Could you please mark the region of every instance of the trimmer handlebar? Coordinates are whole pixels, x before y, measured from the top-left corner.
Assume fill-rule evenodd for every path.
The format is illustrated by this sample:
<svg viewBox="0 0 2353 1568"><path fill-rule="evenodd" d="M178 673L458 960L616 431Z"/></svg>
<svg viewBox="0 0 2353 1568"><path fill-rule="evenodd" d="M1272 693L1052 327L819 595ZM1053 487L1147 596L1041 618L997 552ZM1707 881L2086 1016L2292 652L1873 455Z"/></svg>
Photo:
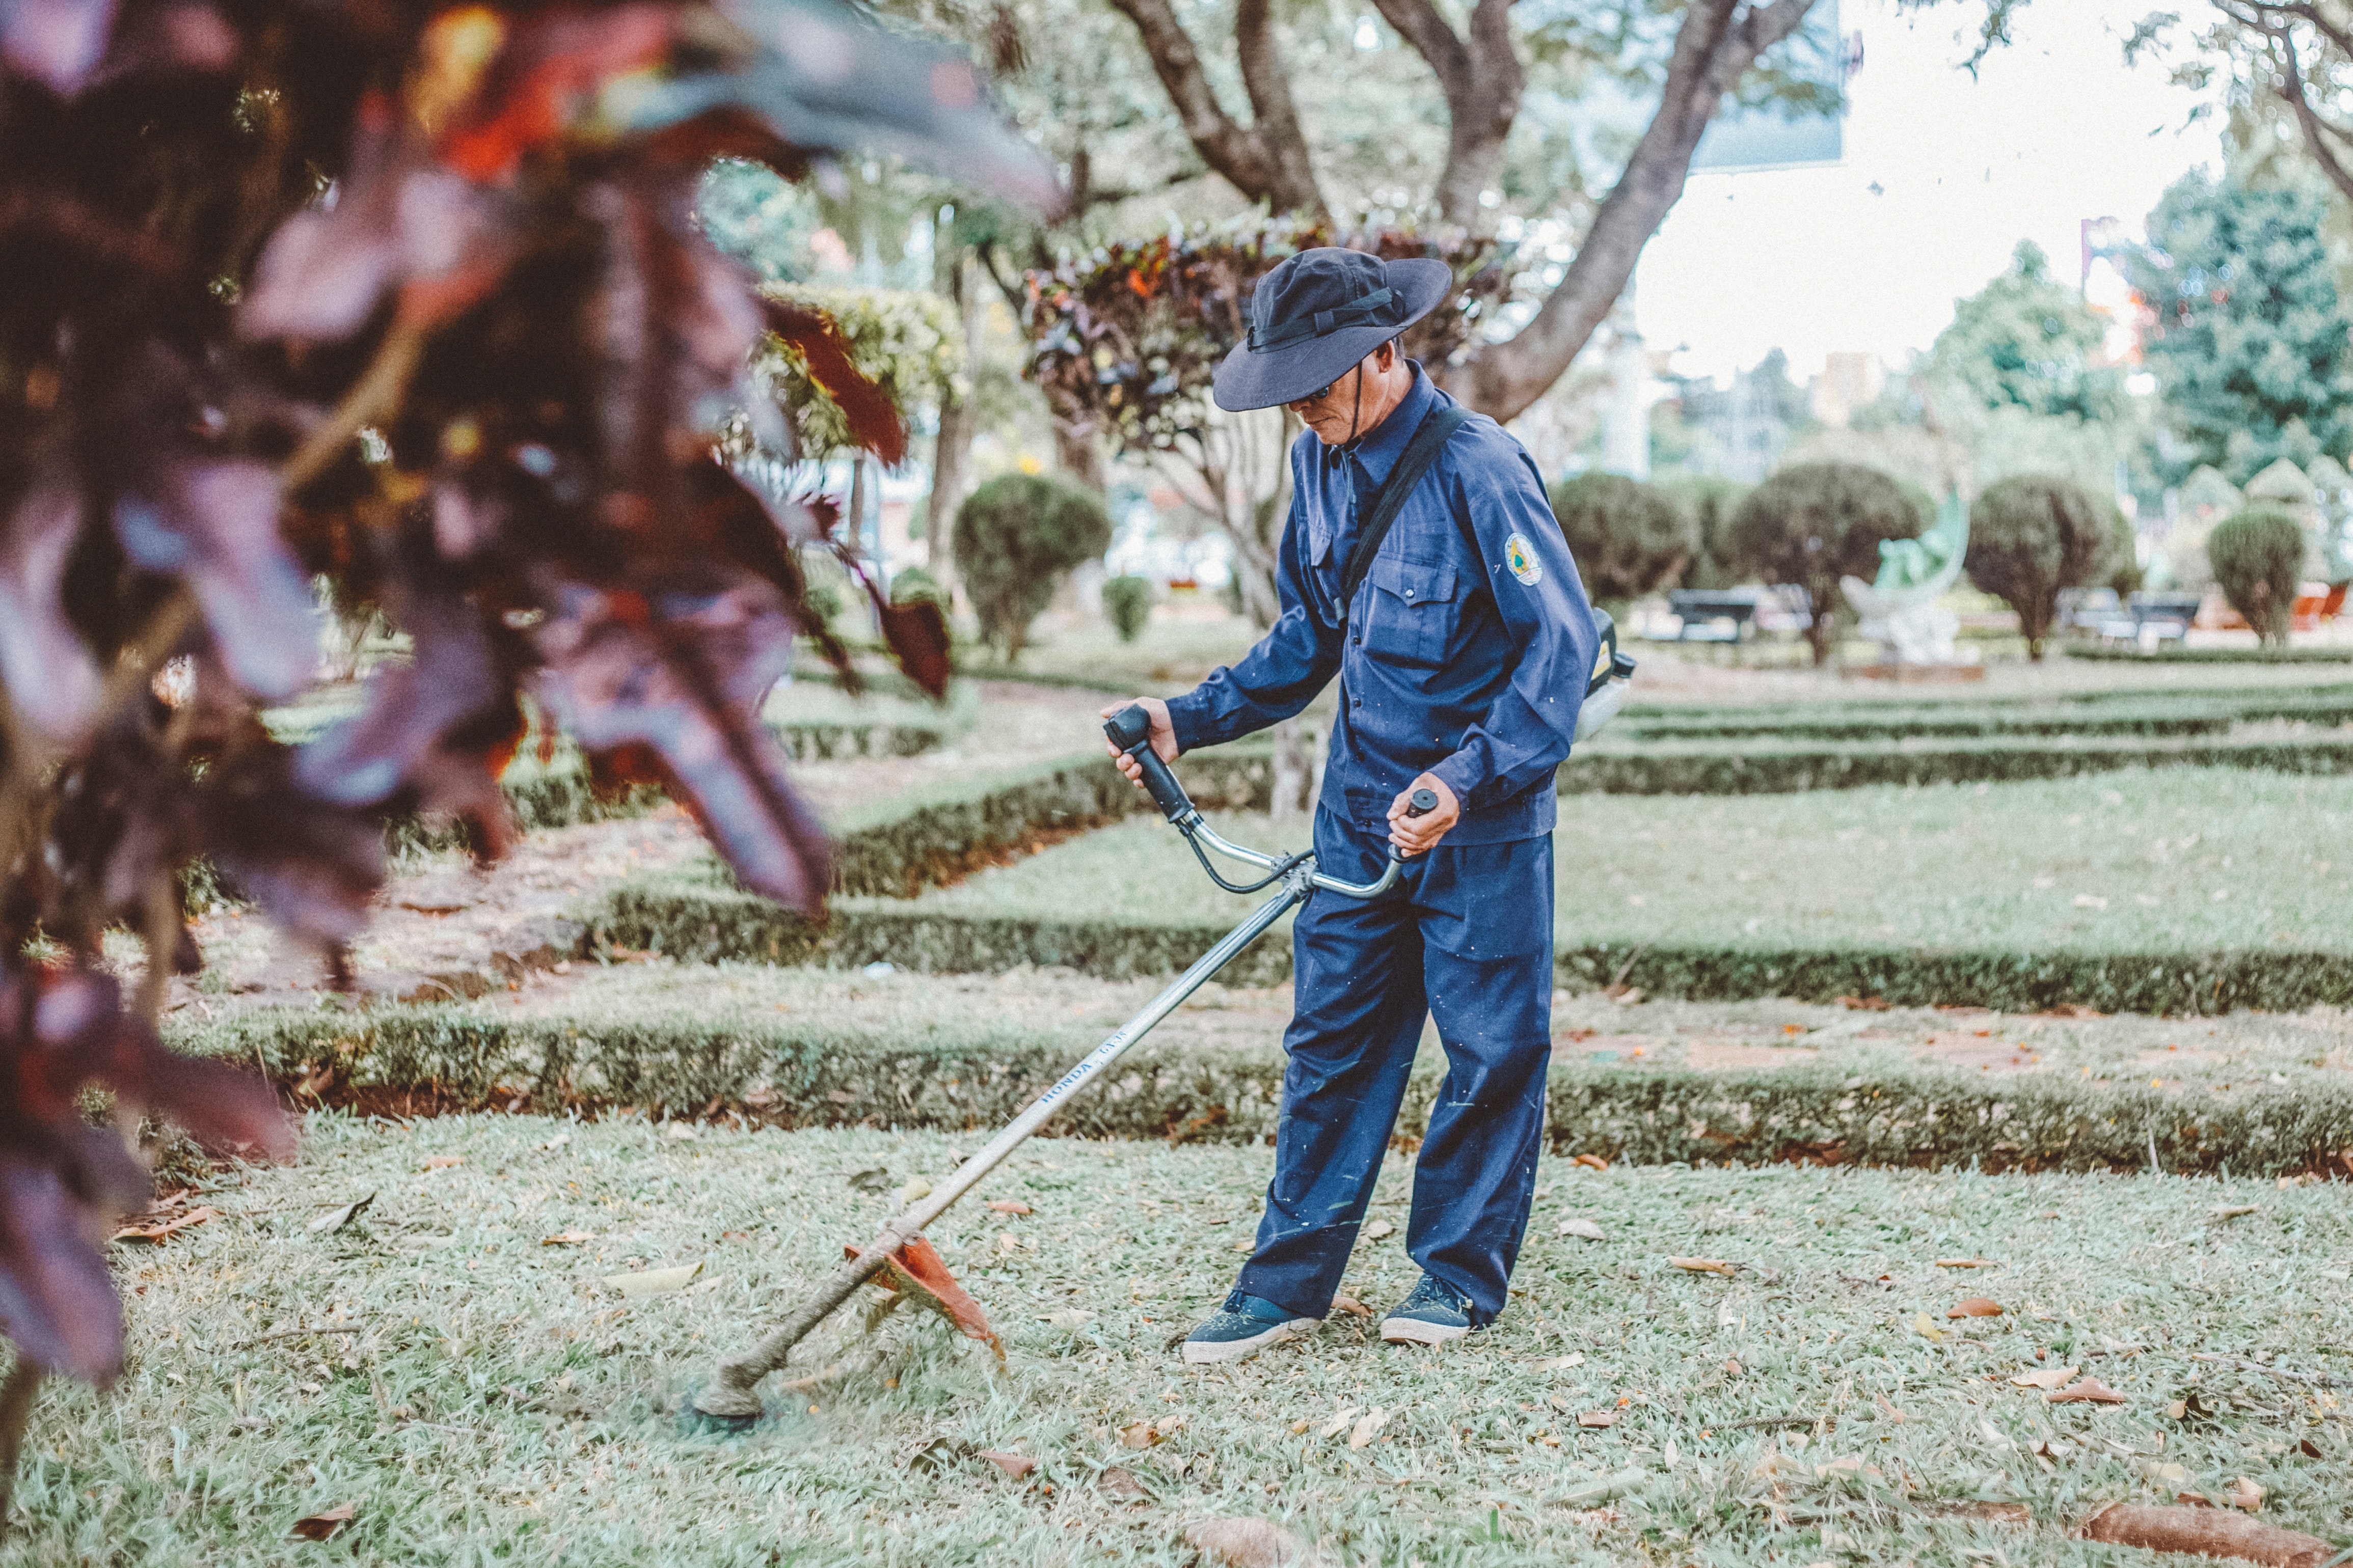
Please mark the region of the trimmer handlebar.
<svg viewBox="0 0 2353 1568"><path fill-rule="evenodd" d="M1151 745L1151 718L1142 704L1130 704L1105 721L1105 732L1115 747L1139 763L1144 785L1169 823L1178 824L1198 813L1170 768Z"/></svg>
<svg viewBox="0 0 2353 1568"><path fill-rule="evenodd" d="M1105 731L1114 746L1139 763L1143 784L1168 821L1188 838L1212 879L1231 891L1251 891L1299 866L1304 869L1310 885L1356 898L1370 898L1395 886L1404 856L1393 844L1388 865L1377 881L1362 884L1349 883L1312 869L1313 855L1297 855L1282 860L1229 842L1209 827L1170 768L1150 744L1150 716L1140 704L1130 704L1105 721ZM1223 881L1202 854L1204 845L1227 857L1268 870L1273 875L1245 889ZM1423 787L1409 796L1407 817L1419 817L1437 809L1436 792Z"/></svg>

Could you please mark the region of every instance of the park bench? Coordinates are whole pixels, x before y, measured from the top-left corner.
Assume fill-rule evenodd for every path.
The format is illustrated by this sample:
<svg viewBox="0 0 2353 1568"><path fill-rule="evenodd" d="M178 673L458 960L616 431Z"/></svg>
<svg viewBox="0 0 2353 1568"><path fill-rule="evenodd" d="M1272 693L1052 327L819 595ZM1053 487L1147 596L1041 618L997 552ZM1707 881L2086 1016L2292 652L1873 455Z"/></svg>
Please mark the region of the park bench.
<svg viewBox="0 0 2353 1568"><path fill-rule="evenodd" d="M1673 640L1742 643L1757 615L1761 594L1754 587L1727 590L1672 590L1669 595L1671 612L1680 623Z"/></svg>

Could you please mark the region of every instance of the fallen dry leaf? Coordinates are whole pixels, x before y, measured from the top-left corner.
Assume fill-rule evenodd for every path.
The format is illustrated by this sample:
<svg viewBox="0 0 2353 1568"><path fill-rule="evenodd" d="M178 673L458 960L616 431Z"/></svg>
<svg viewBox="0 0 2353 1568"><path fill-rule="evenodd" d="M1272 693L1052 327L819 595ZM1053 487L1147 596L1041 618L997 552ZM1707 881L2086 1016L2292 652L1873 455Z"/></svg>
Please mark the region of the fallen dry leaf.
<svg viewBox="0 0 2353 1568"><path fill-rule="evenodd" d="M990 1201L985 1205L987 1209L1003 1214L1024 1215L1031 1215L1034 1211L1030 1205L1018 1200L999 1199Z"/></svg>
<svg viewBox="0 0 2353 1568"><path fill-rule="evenodd" d="M1138 1421L1122 1429L1119 1436L1124 1447L1137 1450L1148 1448L1161 1440L1162 1436L1150 1421Z"/></svg>
<svg viewBox="0 0 2353 1568"><path fill-rule="evenodd" d="M2004 1309L1999 1304L1981 1296L1963 1300L1947 1311L1946 1316L1949 1319L1988 1317L2002 1315Z"/></svg>
<svg viewBox="0 0 2353 1568"><path fill-rule="evenodd" d="M933 1190L932 1184L924 1178L919 1175L910 1178L899 1190L899 1196L902 1204L911 1204L929 1195Z"/></svg>
<svg viewBox="0 0 2353 1568"><path fill-rule="evenodd" d="M1390 1413L1377 1406L1358 1419L1351 1431L1348 1446L1353 1449L1360 1449L1368 1446L1385 1425Z"/></svg>
<svg viewBox="0 0 2353 1568"><path fill-rule="evenodd" d="M2235 1513L2184 1507L2114 1504L2096 1512L2084 1526L2083 1536L2091 1541L2136 1546L2158 1552L2230 1558L2290 1568L2326 1563L2336 1552L2330 1542L2306 1533L2284 1530Z"/></svg>
<svg viewBox="0 0 2353 1568"><path fill-rule="evenodd" d="M1600 1155L1592 1153L1580 1153L1574 1157L1572 1163L1599 1171L1607 1171L1609 1167L1609 1162Z"/></svg>
<svg viewBox="0 0 2353 1568"><path fill-rule="evenodd" d="M2187 1414L2187 1401L2176 1400L2168 1403L2165 1408L2165 1415L2168 1419L2181 1420Z"/></svg>
<svg viewBox="0 0 2353 1568"><path fill-rule="evenodd" d="M1728 1277L1735 1275L1738 1265L1725 1260L1699 1258L1670 1257L1668 1261L1673 1266L1690 1272L1705 1272Z"/></svg>
<svg viewBox="0 0 2353 1568"><path fill-rule="evenodd" d="M373 1192L309 1223L305 1227L308 1232L332 1234L341 1231L370 1206L377 1194Z"/></svg>
<svg viewBox="0 0 2353 1568"><path fill-rule="evenodd" d="M1971 1268L1999 1267L1993 1260L1977 1258L1936 1258L1936 1267L1949 1268Z"/></svg>
<svg viewBox="0 0 2353 1568"><path fill-rule="evenodd" d="M1201 1521L1187 1528L1184 1539L1220 1568L1287 1568L1304 1560L1304 1549L1298 1538L1283 1528L1265 1520L1254 1518L1227 1518Z"/></svg>
<svg viewBox="0 0 2353 1568"><path fill-rule="evenodd" d="M1358 1407L1344 1406L1326 1424L1320 1434L1321 1438L1328 1439L1338 1435L1342 1430L1346 1429L1358 1413Z"/></svg>
<svg viewBox="0 0 2353 1568"><path fill-rule="evenodd" d="M2223 1500L2232 1506L2249 1512L2260 1511L2266 1489L2250 1478L2242 1477L2234 1479L2232 1485L2223 1495Z"/></svg>
<svg viewBox="0 0 2353 1568"><path fill-rule="evenodd" d="M1105 1494L1134 1499L1141 1499L1148 1495L1147 1489L1131 1471L1120 1467L1112 1467L1103 1470L1098 1479L1098 1486Z"/></svg>
<svg viewBox="0 0 2353 1568"><path fill-rule="evenodd" d="M2078 1384L2047 1394L2046 1398L2051 1404L2091 1402L2105 1404L2123 1404L2127 1396L2101 1384L2096 1378L2086 1377Z"/></svg>
<svg viewBox="0 0 2353 1568"><path fill-rule="evenodd" d="M2015 1386L2038 1388L2047 1390L2059 1388L2076 1376L2079 1369L2073 1366L2061 1366L2032 1371L2013 1377L2010 1381Z"/></svg>
<svg viewBox="0 0 2353 1568"><path fill-rule="evenodd" d="M1605 1234L1598 1223L1589 1218L1573 1217L1561 1221L1556 1233L1564 1237L1572 1237L1589 1241L1601 1241L1606 1239Z"/></svg>
<svg viewBox="0 0 2353 1568"><path fill-rule="evenodd" d="M652 1270L617 1274L605 1277L603 1282L626 1297L636 1298L677 1291L692 1282L702 1272L704 1262L698 1260L693 1264Z"/></svg>
<svg viewBox="0 0 2353 1568"><path fill-rule="evenodd" d="M2258 1212L2258 1205L2250 1205L2219 1206L2212 1210L2211 1217L2218 1221L2232 1219Z"/></svg>
<svg viewBox="0 0 2353 1568"><path fill-rule="evenodd" d="M593 1234L586 1231L574 1229L562 1232L542 1238L541 1246L563 1246L582 1244L593 1239Z"/></svg>
<svg viewBox="0 0 2353 1568"><path fill-rule="evenodd" d="M1911 1419L1906 1414L1888 1401L1884 1394L1875 1392L1873 1395L1874 1403L1880 1410L1884 1415L1894 1423L1902 1424Z"/></svg>
<svg viewBox="0 0 2353 1568"><path fill-rule="evenodd" d="M1914 1330L1924 1337L1933 1341L1940 1341L1947 1336L1946 1331L1940 1328L1924 1312L1915 1314L1913 1323Z"/></svg>
<svg viewBox="0 0 2353 1568"><path fill-rule="evenodd" d="M1578 1414L1577 1424L1580 1428L1607 1428L1614 1426L1618 1418L1615 1413L1607 1411L1590 1411Z"/></svg>
<svg viewBox="0 0 2353 1568"><path fill-rule="evenodd" d="M454 1154L431 1156L425 1163L423 1168L427 1171L460 1166L464 1162L464 1156Z"/></svg>
<svg viewBox="0 0 2353 1568"><path fill-rule="evenodd" d="M1332 1310L1359 1318L1370 1318L1373 1314L1372 1310L1353 1296L1344 1293L1335 1295L1332 1302Z"/></svg>
<svg viewBox="0 0 2353 1568"><path fill-rule="evenodd" d="M113 1240L141 1240L160 1243L179 1231L206 1223L218 1216L218 1211L209 1206L200 1206L158 1223L144 1225L129 1225L114 1232Z"/></svg>
<svg viewBox="0 0 2353 1568"><path fill-rule="evenodd" d="M1365 1226L1362 1234L1364 1238L1367 1240L1377 1241L1394 1234L1396 1226L1387 1219L1376 1219Z"/></svg>
<svg viewBox="0 0 2353 1568"><path fill-rule="evenodd" d="M290 1535L295 1538L315 1541L326 1541L355 1520L356 1504L346 1502L297 1521L292 1526Z"/></svg>
<svg viewBox="0 0 2353 1568"><path fill-rule="evenodd" d="M1020 1479L1035 1469L1038 1462L1034 1458L1008 1451L981 1451L976 1457L994 1466L1010 1479Z"/></svg>
<svg viewBox="0 0 2353 1568"><path fill-rule="evenodd" d="M1050 1326L1068 1331L1074 1331L1094 1320L1097 1315L1093 1310L1082 1309L1065 1309L1042 1317Z"/></svg>
<svg viewBox="0 0 2353 1568"><path fill-rule="evenodd" d="M1255 1250L1255 1244L1251 1239L1244 1238L1236 1241L1229 1249L1235 1252L1247 1254Z"/></svg>

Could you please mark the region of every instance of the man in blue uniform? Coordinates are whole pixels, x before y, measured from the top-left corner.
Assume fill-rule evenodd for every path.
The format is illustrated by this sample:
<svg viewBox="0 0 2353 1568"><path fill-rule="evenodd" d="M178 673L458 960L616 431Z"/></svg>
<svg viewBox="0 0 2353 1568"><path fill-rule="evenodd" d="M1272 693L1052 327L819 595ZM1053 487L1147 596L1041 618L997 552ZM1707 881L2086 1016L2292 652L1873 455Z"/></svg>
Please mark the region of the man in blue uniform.
<svg viewBox="0 0 2353 1568"><path fill-rule="evenodd" d="M1443 300L1454 284L1446 264L1319 247L1291 258L1263 278L1251 299L1250 336L1219 367L1214 392L1227 410L1289 406L1309 428L1290 452L1294 492L1276 572L1281 618L1249 654L1176 700L1143 700L1160 756L1227 742L1297 714L1337 677L1340 700L1314 828L1319 868L1348 880L1377 879L1394 844L1409 855L1399 889L1372 902L1314 895L1293 928L1295 1000L1272 1179L1253 1252L1225 1304L1186 1341L1187 1362L1235 1360L1313 1330L1329 1310L1371 1194L1427 1017L1434 1016L1450 1064L1419 1153L1406 1245L1423 1278L1381 1325L1387 1341L1435 1343L1483 1328L1501 1310L1530 1209L1549 1063L1556 768L1567 758L1599 644L1592 614L1531 458L1491 419L1461 412L1397 346L1397 335ZM1377 539L1359 538L1424 422L1442 442ZM1426 788L1437 809L1409 817L1409 796Z"/></svg>

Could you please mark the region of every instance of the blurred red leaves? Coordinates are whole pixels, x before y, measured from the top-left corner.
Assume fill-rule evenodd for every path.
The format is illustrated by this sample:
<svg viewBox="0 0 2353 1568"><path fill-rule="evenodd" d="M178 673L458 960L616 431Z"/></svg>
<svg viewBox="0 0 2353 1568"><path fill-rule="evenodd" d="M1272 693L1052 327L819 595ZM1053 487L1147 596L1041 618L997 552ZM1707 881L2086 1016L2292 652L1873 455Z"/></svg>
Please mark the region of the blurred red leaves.
<svg viewBox="0 0 2353 1568"><path fill-rule="evenodd" d="M803 601L802 548L839 549L825 504L762 494L718 460L714 438L735 412L761 413L745 362L763 329L787 332L871 451L899 461L906 428L813 312L778 320L698 230L692 202L710 157L745 155L791 174L849 146L907 156L1045 205L1057 199L1050 166L993 114L966 60L872 26L837 0L657 0L432 8L353 0L0 0L0 1323L35 1363L103 1381L119 1364L121 1333L98 1239L147 1200L147 1174L117 1131L86 1123L75 1097L95 1086L223 1147L283 1153L289 1127L259 1082L164 1050L150 1022L166 975L200 963L181 913L179 873L203 858L290 931L334 953L362 929L383 879L385 815L421 809L466 819L485 856L512 835L497 778L536 718L560 721L604 778L656 776L691 808L747 885L814 912L829 883L828 847L759 711L801 635L846 670L849 658ZM343 610L381 612L411 648L374 673L351 715L297 749L274 739L260 713L313 679L319 586ZM944 689L947 644L935 609L877 602L887 640L926 689ZM127 924L147 942L151 970L131 1004L99 970L106 931Z"/></svg>

